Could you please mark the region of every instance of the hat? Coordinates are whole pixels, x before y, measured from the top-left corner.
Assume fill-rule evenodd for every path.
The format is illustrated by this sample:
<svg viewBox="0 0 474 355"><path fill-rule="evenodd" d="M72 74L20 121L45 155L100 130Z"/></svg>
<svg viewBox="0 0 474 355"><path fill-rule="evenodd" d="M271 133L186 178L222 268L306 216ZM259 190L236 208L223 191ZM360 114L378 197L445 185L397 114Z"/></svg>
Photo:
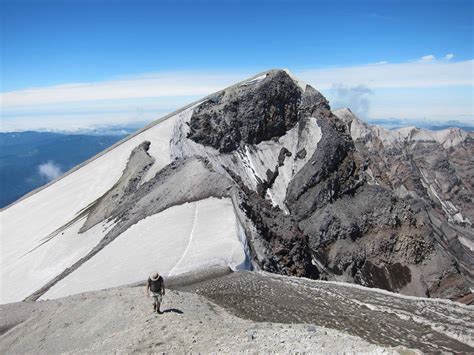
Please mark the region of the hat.
<svg viewBox="0 0 474 355"><path fill-rule="evenodd" d="M154 272L150 275L150 279L153 281L157 281L159 277L160 276L158 272Z"/></svg>

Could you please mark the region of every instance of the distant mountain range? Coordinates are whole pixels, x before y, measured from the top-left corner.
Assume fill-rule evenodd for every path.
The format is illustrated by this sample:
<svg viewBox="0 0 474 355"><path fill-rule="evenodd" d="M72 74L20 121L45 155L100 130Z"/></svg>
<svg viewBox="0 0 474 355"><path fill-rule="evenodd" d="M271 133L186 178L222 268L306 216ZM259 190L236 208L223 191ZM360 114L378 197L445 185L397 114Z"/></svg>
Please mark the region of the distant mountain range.
<svg viewBox="0 0 474 355"><path fill-rule="evenodd" d="M0 133L0 208L4 207L31 191L41 186L120 140L130 132L125 130L121 132L116 130L114 134L99 134L92 132L88 134L65 134L49 132L38 132L30 131L20 132Z"/></svg>
<svg viewBox="0 0 474 355"><path fill-rule="evenodd" d="M382 126L388 129L396 129L405 127L410 126L415 126L418 128L435 131L444 130L450 128L459 128L470 132L474 131L474 123L463 122L455 120L450 120L446 121L438 122L432 120L412 119L408 120L395 118L385 119L376 119L372 118L366 120L368 124Z"/></svg>

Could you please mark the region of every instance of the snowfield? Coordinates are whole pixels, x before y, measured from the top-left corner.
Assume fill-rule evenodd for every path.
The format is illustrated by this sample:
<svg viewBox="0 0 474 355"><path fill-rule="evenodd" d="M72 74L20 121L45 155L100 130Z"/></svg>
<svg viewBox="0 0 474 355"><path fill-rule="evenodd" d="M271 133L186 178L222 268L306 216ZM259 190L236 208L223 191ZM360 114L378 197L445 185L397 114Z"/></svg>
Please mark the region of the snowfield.
<svg viewBox="0 0 474 355"><path fill-rule="evenodd" d="M155 269L165 276L174 275L209 265L230 265L236 268L245 266L246 257L245 246L238 237L238 223L231 200L211 198L204 200L172 207L162 212L146 218L130 228L96 255L86 262L77 270L59 282L44 295L41 299L53 299L87 291L103 289L143 281Z"/></svg>
<svg viewBox="0 0 474 355"><path fill-rule="evenodd" d="M6 303L19 301L27 297L64 270L89 252L93 247L99 243L106 231L114 225L112 224L101 223L82 234L77 234L84 220L80 220L62 232L56 237L49 240L39 241L34 248L29 248L29 245L18 240L17 247L17 254L10 258L4 257L3 247L2 254L0 271L1 287L1 304Z"/></svg>
<svg viewBox="0 0 474 355"><path fill-rule="evenodd" d="M150 153L155 160L151 170L156 172L171 162L169 150L169 142L174 125L182 112L161 121L127 140L73 172L59 179L52 184L0 212L1 237L0 250L0 276L1 280L0 303L20 301L85 255L98 243L105 234L104 228L97 227L83 234L77 233L85 220L72 224L53 238L48 237L71 221L84 209L110 189L120 178L132 151L138 145L147 140L151 142Z"/></svg>

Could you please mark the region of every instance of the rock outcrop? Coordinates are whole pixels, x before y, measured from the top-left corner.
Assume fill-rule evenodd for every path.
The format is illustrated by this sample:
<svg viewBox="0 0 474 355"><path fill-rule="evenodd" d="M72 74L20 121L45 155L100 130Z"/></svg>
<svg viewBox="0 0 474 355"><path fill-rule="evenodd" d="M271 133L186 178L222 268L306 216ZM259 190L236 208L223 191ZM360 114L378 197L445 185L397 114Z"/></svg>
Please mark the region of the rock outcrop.
<svg viewBox="0 0 474 355"><path fill-rule="evenodd" d="M256 187L246 185L240 174L227 164L220 162L239 188L239 205L256 228L257 235L253 250L255 266L270 271L284 274L346 281L408 294L455 298L470 292L469 287L472 283L472 203L473 189L472 180L474 147L471 135L463 131L429 132L411 128L392 132L365 124L354 116L349 109L331 113L327 102L321 94L309 86L300 87L283 71L271 72L261 81L226 91L198 106L191 117L189 139L227 154L258 148L258 143L270 140L277 142L299 121L314 119L322 134L315 150L295 150L283 144L276 167L269 166L264 176L255 171ZM273 200L271 194L266 193L275 180L283 164L307 157L306 161L288 182L283 203Z"/></svg>

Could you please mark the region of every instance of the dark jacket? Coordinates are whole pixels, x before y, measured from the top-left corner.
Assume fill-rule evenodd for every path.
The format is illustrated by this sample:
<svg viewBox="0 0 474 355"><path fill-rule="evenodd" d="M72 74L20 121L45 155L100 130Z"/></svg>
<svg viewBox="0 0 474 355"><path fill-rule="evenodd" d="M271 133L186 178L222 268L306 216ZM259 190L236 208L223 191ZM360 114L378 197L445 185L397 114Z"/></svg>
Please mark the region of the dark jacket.
<svg viewBox="0 0 474 355"><path fill-rule="evenodd" d="M162 277L160 275L158 279L159 280L154 281L150 279L152 278L148 278L148 286L152 292L157 293L163 294L164 292L164 281Z"/></svg>

